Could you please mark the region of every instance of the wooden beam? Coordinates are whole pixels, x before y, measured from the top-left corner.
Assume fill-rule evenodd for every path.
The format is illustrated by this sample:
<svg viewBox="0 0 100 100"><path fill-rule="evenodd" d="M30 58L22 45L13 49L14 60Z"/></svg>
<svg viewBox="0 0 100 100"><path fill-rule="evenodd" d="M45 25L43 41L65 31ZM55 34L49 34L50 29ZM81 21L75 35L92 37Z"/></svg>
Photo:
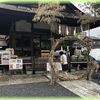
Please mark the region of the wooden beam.
<svg viewBox="0 0 100 100"><path fill-rule="evenodd" d="M10 10L17 11L30 13L34 13L35 12L35 8L31 8L27 7L19 6L12 5L0 3L0 8Z"/></svg>

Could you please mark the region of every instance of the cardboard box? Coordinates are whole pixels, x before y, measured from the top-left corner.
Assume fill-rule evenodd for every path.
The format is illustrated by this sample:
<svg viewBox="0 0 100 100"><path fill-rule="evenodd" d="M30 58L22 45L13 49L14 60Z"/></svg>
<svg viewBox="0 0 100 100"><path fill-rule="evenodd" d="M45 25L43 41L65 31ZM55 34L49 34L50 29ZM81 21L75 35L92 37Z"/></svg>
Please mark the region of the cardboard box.
<svg viewBox="0 0 100 100"><path fill-rule="evenodd" d="M10 64L9 63L9 59L11 58L10 51L7 51L3 50L5 51L0 51L0 56L1 64L6 65Z"/></svg>
<svg viewBox="0 0 100 100"><path fill-rule="evenodd" d="M14 55L14 49L12 48L6 48L6 51L10 51L10 54L13 55Z"/></svg>

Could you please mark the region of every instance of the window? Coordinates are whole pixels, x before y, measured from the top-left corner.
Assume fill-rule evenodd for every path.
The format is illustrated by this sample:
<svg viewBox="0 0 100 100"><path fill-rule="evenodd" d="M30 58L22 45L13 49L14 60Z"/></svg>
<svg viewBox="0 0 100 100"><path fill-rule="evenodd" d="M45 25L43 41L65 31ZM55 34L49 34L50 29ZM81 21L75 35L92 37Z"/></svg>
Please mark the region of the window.
<svg viewBox="0 0 100 100"><path fill-rule="evenodd" d="M41 49L44 50L49 50L51 46L50 45L50 41L48 40L43 40L45 41L41 41Z"/></svg>

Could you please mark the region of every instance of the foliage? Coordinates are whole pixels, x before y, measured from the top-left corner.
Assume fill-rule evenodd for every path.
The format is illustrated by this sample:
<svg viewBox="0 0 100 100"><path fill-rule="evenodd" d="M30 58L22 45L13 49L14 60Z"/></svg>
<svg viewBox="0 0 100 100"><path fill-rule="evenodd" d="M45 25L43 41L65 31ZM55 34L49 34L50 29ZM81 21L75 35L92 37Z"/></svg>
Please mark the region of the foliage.
<svg viewBox="0 0 100 100"><path fill-rule="evenodd" d="M83 12L76 11L76 13L79 18L78 23L80 22L82 24L87 24L91 22L95 22L95 18L92 16L90 15L92 14L86 13L88 14L81 13Z"/></svg>
<svg viewBox="0 0 100 100"><path fill-rule="evenodd" d="M91 3L91 5L94 10L96 14L96 16L100 18L100 3Z"/></svg>
<svg viewBox="0 0 100 100"><path fill-rule="evenodd" d="M34 12L36 13L33 19L33 21L38 22L43 22L49 24L51 27L51 31L53 26L55 29L55 23L59 23L60 22L60 18L65 16L62 14L62 12L65 8L66 7L59 5L61 4L56 3L48 2L50 3L40 4L39 3L38 9ZM51 43L51 47L52 45L49 57L49 62L51 66L51 79L50 83L53 84L55 83L57 78L56 79L57 74L56 76L56 69L55 71L56 68L54 62L53 63L54 51L55 49L58 44L58 43L52 36Z"/></svg>
<svg viewBox="0 0 100 100"><path fill-rule="evenodd" d="M64 17L64 15L60 12L62 11L66 8L63 6L59 6L61 5L57 4L50 2L51 3L39 4L38 9L34 12L36 13L33 19L33 21L40 22L44 22L50 24L56 22L60 22L59 16L60 17Z"/></svg>
<svg viewBox="0 0 100 100"><path fill-rule="evenodd" d="M90 2L85 2L84 5L81 5L79 4L79 7L84 9L82 9L84 12L79 12L79 11L76 11L76 14L79 16L78 24L80 22L81 24L95 23L96 20L98 20L98 18L100 18L100 3L90 3ZM83 7L84 6L84 7ZM84 13L85 12L85 13Z"/></svg>
<svg viewBox="0 0 100 100"><path fill-rule="evenodd" d="M90 23L96 23L94 22L98 19L97 16L98 14L96 10L99 10L97 6L95 5L96 6L94 9L93 4L94 3L86 3L84 4L86 7L87 8L90 10L90 13L85 13L77 11L76 12L77 16L79 16L78 24L79 23L80 23L82 34L84 32L83 27L83 25L88 25L87 29L88 28L89 31L90 27ZM83 43L87 49L87 52L85 56L86 56L87 60L87 79L90 80L91 78L92 69L93 69L91 65L92 63L90 58L89 53L91 49L92 44L92 40L88 37L86 37L82 40L83 42Z"/></svg>
<svg viewBox="0 0 100 100"><path fill-rule="evenodd" d="M50 25L54 24L53 25L56 23L59 23L60 21L60 17L64 17L64 14L63 16L62 12L65 8L66 7L59 5L61 4L55 4L50 2L50 3L43 4L39 4L38 9L34 12L36 13L33 19L33 21L38 22L43 22L48 24ZM90 40L86 38L86 40L85 38L83 42L81 39L80 39L76 36L66 36L62 37L58 38L60 39L56 39L52 38L51 50L49 58L49 62L51 65L51 84L54 83L56 76L55 78L56 74L55 67L53 60L54 55L54 51L58 45L64 41L65 40L76 40L74 39L78 40L83 43L84 41L84 43L86 46L87 47L91 46ZM83 24L89 24L91 22L95 22L95 18L93 17L89 14L85 14L81 13L78 11L76 11L76 15L77 14L79 18L78 23L81 23L81 27ZM88 61L88 65L89 67L89 63ZM90 70L86 69L88 70L87 72Z"/></svg>

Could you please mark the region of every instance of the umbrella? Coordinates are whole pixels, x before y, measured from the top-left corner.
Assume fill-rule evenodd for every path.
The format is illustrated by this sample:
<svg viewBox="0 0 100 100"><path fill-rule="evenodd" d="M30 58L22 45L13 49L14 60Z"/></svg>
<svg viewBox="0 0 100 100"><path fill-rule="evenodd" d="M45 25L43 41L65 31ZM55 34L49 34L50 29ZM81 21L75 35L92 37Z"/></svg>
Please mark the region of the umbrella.
<svg viewBox="0 0 100 100"><path fill-rule="evenodd" d="M100 61L100 49L99 48L97 49L91 49L90 53L88 54L95 59L95 60Z"/></svg>

